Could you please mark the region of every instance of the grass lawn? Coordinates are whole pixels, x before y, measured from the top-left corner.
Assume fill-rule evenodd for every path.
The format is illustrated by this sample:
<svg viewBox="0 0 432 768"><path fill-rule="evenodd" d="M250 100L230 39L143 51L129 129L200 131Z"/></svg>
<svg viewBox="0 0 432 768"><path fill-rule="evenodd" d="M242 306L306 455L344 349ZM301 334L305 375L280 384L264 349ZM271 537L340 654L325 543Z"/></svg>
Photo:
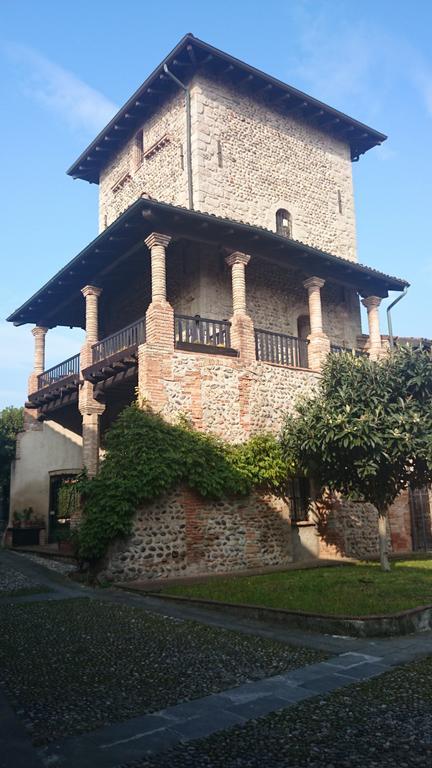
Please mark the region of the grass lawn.
<svg viewBox="0 0 432 768"><path fill-rule="evenodd" d="M257 576L242 576L209 580L201 583L166 588L163 593L175 595L234 603L240 603L334 615L356 616L396 612L432 603L432 558L423 557L393 562L391 573L383 573L377 563L346 565L273 573Z"/></svg>

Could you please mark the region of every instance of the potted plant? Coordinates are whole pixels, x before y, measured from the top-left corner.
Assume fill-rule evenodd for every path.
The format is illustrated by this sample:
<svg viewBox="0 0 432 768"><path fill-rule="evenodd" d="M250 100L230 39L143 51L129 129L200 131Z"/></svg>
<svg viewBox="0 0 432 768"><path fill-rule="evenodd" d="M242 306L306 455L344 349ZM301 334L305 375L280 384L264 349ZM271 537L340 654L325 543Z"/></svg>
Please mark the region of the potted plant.
<svg viewBox="0 0 432 768"><path fill-rule="evenodd" d="M59 553L74 555L75 551L75 541L69 526L67 525L62 525L55 533L55 540L57 541Z"/></svg>
<svg viewBox="0 0 432 768"><path fill-rule="evenodd" d="M13 527L15 528L19 528L21 527L22 517L22 513L16 510L15 510L13 514L13 520L12 518Z"/></svg>

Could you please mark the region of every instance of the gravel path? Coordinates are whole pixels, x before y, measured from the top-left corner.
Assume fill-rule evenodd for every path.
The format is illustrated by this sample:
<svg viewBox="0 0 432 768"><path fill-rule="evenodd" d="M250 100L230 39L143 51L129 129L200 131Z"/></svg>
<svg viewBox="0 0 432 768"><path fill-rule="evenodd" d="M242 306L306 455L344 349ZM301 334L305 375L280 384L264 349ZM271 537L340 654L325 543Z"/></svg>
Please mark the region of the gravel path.
<svg viewBox="0 0 432 768"><path fill-rule="evenodd" d="M36 577L30 577L25 575L19 571L0 562L0 597L3 596L27 594L37 592L44 592L49 591L47 587L40 584Z"/></svg>
<svg viewBox="0 0 432 768"><path fill-rule="evenodd" d="M355 685L336 693L301 703L296 706L248 723L242 727L216 734L206 739L184 744L157 757L133 763L134 768L260 768L393 768L412 768L432 765L432 656L421 661L400 667L369 682Z"/></svg>
<svg viewBox="0 0 432 768"><path fill-rule="evenodd" d="M13 704L31 727L35 744L42 744L54 739L95 729L102 726L225 689L247 681L274 675L327 657L325 653L289 646L280 642L149 613L139 608L86 599L72 599L62 601L0 606L0 681L4 683Z"/></svg>
<svg viewBox="0 0 432 768"><path fill-rule="evenodd" d="M19 556L31 561L52 571L55 572L66 575L73 572L77 571L77 565L66 561L55 560L41 556L36 554L20 552Z"/></svg>

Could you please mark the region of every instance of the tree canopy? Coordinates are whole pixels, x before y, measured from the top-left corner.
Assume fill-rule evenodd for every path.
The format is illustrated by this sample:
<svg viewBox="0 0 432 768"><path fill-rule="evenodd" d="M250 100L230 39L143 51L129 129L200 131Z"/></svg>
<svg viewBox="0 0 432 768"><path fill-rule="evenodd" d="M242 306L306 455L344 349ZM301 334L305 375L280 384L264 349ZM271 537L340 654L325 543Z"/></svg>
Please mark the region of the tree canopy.
<svg viewBox="0 0 432 768"><path fill-rule="evenodd" d="M318 393L299 403L297 415L286 420L282 438L285 455L293 472L313 477L320 487L336 491L349 498L370 502L378 509L379 518L381 563L386 570L389 566L386 552L385 519L388 508L403 488L409 484L413 487L420 487L432 482L432 365L430 355L424 350L415 350L404 347L376 362L366 357L355 357L349 354L328 355Z"/></svg>
<svg viewBox="0 0 432 768"><path fill-rule="evenodd" d="M18 432L22 431L24 423L24 409L10 406L0 411L0 499L3 495L7 498L8 494L10 477L10 464L15 455L16 436Z"/></svg>

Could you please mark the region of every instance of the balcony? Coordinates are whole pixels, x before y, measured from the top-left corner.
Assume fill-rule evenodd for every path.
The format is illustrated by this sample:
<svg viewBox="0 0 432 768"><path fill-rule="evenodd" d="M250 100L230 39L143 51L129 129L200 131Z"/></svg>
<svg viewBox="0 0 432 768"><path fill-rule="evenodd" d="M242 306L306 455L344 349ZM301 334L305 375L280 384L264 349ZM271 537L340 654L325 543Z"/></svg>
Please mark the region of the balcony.
<svg viewBox="0 0 432 768"><path fill-rule="evenodd" d="M29 395L29 404L34 407L40 407L44 406L49 410L55 401L63 405L72 402L77 399L77 394L80 375L80 355L77 354L38 375L38 391Z"/></svg>
<svg viewBox="0 0 432 768"><path fill-rule="evenodd" d="M98 390L112 384L130 380L137 376L138 362L138 347L146 341L145 317L140 319L96 343L92 347L92 363L80 372L80 355L78 354L45 371L38 376L38 390L29 396L29 405L40 408L44 411L60 407L77 399L80 377L98 386ZM174 318L174 344L176 349L192 352L237 357L239 352L231 346L231 323L227 320L216 320L202 317L198 315L192 316L176 314ZM284 334L260 329L255 329L256 360L287 367L308 368L308 341ZM333 345L331 350L338 353L345 350L341 347ZM365 354L358 350L354 350L354 354Z"/></svg>
<svg viewBox="0 0 432 768"><path fill-rule="evenodd" d="M287 367L304 368L308 368L308 341L285 334L267 331L260 329L255 329L256 360L271 363Z"/></svg>
<svg viewBox="0 0 432 768"><path fill-rule="evenodd" d="M121 374L123 379L128 378L136 374L138 349L139 345L145 342L146 338L145 327L145 318L141 318L133 323L96 343L92 347L92 365L82 370L83 378L95 384Z"/></svg>
<svg viewBox="0 0 432 768"><path fill-rule="evenodd" d="M175 315L175 345L177 349L182 349L188 351L200 352L226 355L231 356L237 356L239 352L231 347L230 331L231 325L229 321L225 320L215 320L204 318L198 315L193 316L181 315Z"/></svg>
<svg viewBox="0 0 432 768"><path fill-rule="evenodd" d="M330 348L330 352L333 354L349 353L357 357L368 356L367 350L347 347L340 345L331 344Z"/></svg>

